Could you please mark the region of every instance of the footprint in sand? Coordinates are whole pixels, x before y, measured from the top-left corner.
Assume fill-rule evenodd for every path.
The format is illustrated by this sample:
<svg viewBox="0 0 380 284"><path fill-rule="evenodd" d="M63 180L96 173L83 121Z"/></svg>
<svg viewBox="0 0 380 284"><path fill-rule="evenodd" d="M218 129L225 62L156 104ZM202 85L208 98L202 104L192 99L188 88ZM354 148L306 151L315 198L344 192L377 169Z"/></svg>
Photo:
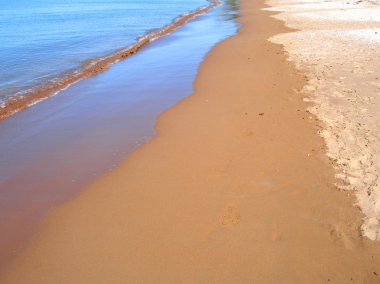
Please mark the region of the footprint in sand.
<svg viewBox="0 0 380 284"><path fill-rule="evenodd" d="M333 226L333 229L330 230L330 234L333 240L336 241L341 242L346 249L351 250L358 246L357 245L352 237L351 237L342 229L338 226Z"/></svg>
<svg viewBox="0 0 380 284"><path fill-rule="evenodd" d="M231 227L236 225L240 223L241 221L241 216L237 210L237 209L235 205L228 205L226 208L224 213L221 219L221 222L222 226L227 227Z"/></svg>
<svg viewBox="0 0 380 284"><path fill-rule="evenodd" d="M244 136L245 137L249 137L253 136L254 132L253 134L253 131L249 130L248 130L244 131L243 137Z"/></svg>
<svg viewBox="0 0 380 284"><path fill-rule="evenodd" d="M272 227L271 239L273 242L277 242L281 241L282 237L280 233L279 232L279 226L277 224L273 224Z"/></svg>

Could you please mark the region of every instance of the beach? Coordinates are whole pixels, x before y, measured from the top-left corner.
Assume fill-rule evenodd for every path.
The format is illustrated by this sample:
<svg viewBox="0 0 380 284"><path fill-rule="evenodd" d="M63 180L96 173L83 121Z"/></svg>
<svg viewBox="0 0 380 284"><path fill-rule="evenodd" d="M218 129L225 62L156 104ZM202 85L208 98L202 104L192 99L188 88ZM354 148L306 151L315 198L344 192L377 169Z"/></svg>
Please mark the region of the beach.
<svg viewBox="0 0 380 284"><path fill-rule="evenodd" d="M261 1L240 0L240 22L241 26L237 34L217 44L208 54L198 70L193 93L160 115L156 127L156 135L147 143L135 150L115 169L95 181L68 202L53 209L43 221L35 237L24 250L5 265L0 274L0 283L296 283L378 283L380 278L380 245L370 233L366 234L367 212L358 207L357 190L346 190L340 175L344 169L332 156L325 123L316 107L320 106L311 95L309 86L313 78L297 59L301 49L291 48L287 37L299 32L292 26L286 26L283 19L278 19L278 4Z"/></svg>

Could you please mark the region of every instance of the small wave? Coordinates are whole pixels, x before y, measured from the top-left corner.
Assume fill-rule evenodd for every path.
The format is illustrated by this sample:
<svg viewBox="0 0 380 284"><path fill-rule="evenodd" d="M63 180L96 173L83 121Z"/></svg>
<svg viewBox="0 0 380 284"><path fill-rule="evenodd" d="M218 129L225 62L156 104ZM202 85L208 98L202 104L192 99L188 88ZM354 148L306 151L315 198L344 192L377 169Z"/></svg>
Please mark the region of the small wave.
<svg viewBox="0 0 380 284"><path fill-rule="evenodd" d="M172 33L190 21L208 12L212 9L222 4L222 0L209 0L210 5L199 8L187 14L183 14L176 18L169 24L160 29L148 31L145 35L140 37L134 44L116 51L104 57L86 61L82 65L79 69L67 71L56 78L46 83L37 86L33 88L20 91L6 101L0 103L0 120L9 117L14 114L57 94L63 90L83 79L94 76L107 70L112 65L135 54L141 49L150 43L160 38Z"/></svg>

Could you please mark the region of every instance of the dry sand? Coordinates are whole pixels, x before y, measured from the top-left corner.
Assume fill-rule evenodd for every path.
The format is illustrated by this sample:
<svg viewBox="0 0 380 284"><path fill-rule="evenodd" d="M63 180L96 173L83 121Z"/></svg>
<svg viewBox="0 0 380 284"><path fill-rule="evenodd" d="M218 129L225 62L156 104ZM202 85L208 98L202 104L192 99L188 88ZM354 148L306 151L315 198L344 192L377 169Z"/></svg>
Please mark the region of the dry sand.
<svg viewBox="0 0 380 284"><path fill-rule="evenodd" d="M320 134L325 140L328 147L328 155L335 163L338 169L337 176L345 182L340 188L356 190L358 200L358 204L366 216L362 228L363 234L373 240L380 240L380 135L380 1L376 0L372 1L351 1L334 0L330 1L296 0L271 0L267 2L272 6L269 10L282 12L274 17L284 21L286 25L299 31L276 35L270 40L284 45L287 52L298 68L307 74L309 81L302 91L314 104L309 110L323 122Z"/></svg>
<svg viewBox="0 0 380 284"><path fill-rule="evenodd" d="M161 116L157 128L159 133L156 138L133 153L118 169L96 182L71 202L55 210L46 220L39 235L29 248L3 270L0 283L255 283L380 283L380 244L360 236L361 211L352 206L356 198L352 193L338 190L335 186L335 173L331 161L326 157L323 139L317 135L318 127L314 117L305 110L309 106L300 91L305 83L305 79L286 58L282 46L269 42L268 38L280 33L289 32L281 22L269 17L271 13L262 11L263 4L259 1L241 0L242 26L238 35L217 45L207 57L200 70L195 85L195 94Z"/></svg>

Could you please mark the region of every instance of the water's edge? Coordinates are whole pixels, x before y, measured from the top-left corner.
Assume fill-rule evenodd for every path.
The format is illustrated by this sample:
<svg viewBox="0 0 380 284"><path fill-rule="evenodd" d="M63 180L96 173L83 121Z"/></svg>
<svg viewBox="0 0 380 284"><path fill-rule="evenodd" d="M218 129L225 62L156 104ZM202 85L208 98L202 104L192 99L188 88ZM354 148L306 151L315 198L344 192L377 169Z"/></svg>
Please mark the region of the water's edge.
<svg viewBox="0 0 380 284"><path fill-rule="evenodd" d="M193 93L192 87L178 89L177 84L194 84L194 79L205 57L215 45L236 33L237 29L214 40L211 46L201 49L202 33L191 31L194 35L199 35L194 39L187 29L194 26L208 26L199 24L205 18L213 17L220 9L210 9L218 7L227 13L237 10L225 8L221 4L230 2L215 1L213 5L197 17L187 18L184 24L157 37L162 39L156 41L134 56L113 66L106 72L100 72L99 76L82 80L70 87L66 86L61 94L9 118L1 121L2 131L2 152L6 153L2 159L4 168L9 168L15 175L7 176L8 171L0 170L0 187L2 191L0 228L4 229L0 242L0 273L15 256L19 255L37 235L43 218L57 206L75 197L78 192L85 189L87 185L115 169L138 147L149 142L156 134L155 129L158 115ZM145 82L138 79L142 72L143 76L161 82L167 82L164 88L151 87L153 91L134 89L132 102L128 100L128 92L116 92L104 102L103 93L112 89L110 85L116 84L112 90L119 90L133 86L145 86ZM157 76L156 68L150 68L151 73L147 72L147 66L154 67L156 63L154 52L160 54L160 62L166 62L161 68L168 70L175 66L174 74L181 74L178 78L170 75ZM176 55L173 50L185 51L193 43L197 46L190 56ZM193 67L183 68L190 63L183 60L179 63L179 58L197 61L195 73L190 72ZM71 164L92 165L88 170L80 171ZM143 56L153 59L153 65L141 60ZM103 95L98 97L86 87L90 87ZM183 41L186 37L188 41L177 46L170 43ZM120 104L121 96L131 107ZM236 24L234 16L227 16L227 21L232 21ZM112 137L111 141L101 142L108 137ZM97 80L107 84L104 88ZM149 102L143 93L149 94ZM208 30L210 37L216 36ZM203 59L195 55L201 53ZM117 76L121 72L123 80ZM80 101L86 96L88 100ZM138 129L131 132L129 128ZM177 34L182 34L182 40ZM159 94L159 104L156 99ZM160 38L165 35L169 37ZM84 175L82 179L78 177Z"/></svg>
<svg viewBox="0 0 380 284"><path fill-rule="evenodd" d="M86 61L79 69L66 71L57 77L60 78L52 82L43 84L23 91L22 96L20 93L10 98L0 106L0 120L5 119L20 111L25 109L59 93L59 92L84 79L94 76L107 70L114 64L133 55L146 46L156 40L172 33L192 20L208 12L212 9L222 4L222 0L208 0L210 5L199 8L191 12L182 15L175 19L169 24L160 29L153 30L138 39L137 42L124 48L118 50L104 57Z"/></svg>

